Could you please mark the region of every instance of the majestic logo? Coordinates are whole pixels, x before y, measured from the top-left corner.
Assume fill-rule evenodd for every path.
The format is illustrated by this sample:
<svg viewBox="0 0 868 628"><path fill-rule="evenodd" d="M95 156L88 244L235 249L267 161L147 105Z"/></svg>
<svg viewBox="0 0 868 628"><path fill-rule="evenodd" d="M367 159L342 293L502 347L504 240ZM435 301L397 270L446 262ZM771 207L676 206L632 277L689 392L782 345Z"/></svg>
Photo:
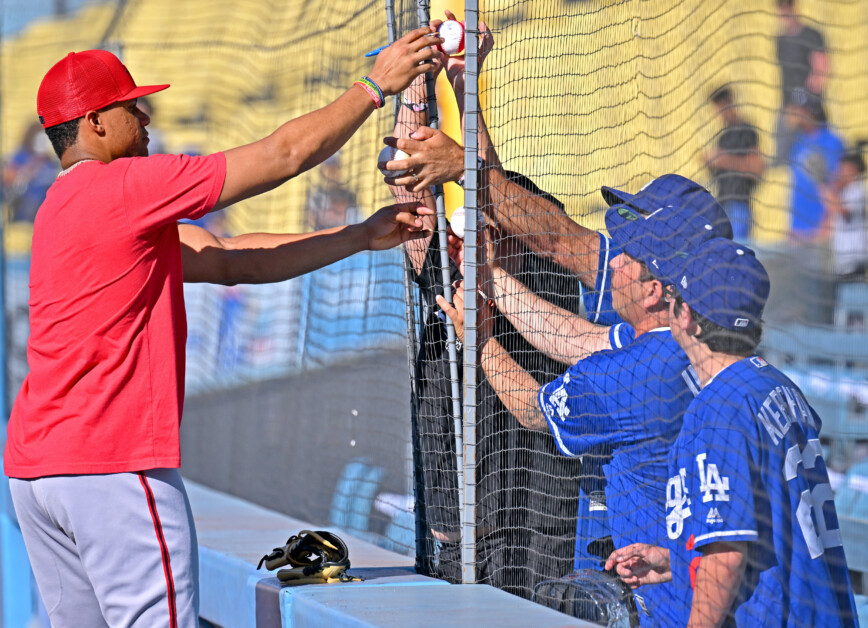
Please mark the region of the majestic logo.
<svg viewBox="0 0 868 628"><path fill-rule="evenodd" d="M639 216L637 212L630 208L625 206L621 206L617 208L617 212L620 216L626 220L633 221L638 220Z"/></svg>
<svg viewBox="0 0 868 628"><path fill-rule="evenodd" d="M752 364L758 368L762 368L768 366L768 363L762 358L758 356L752 356L749 360Z"/></svg>
<svg viewBox="0 0 868 628"><path fill-rule="evenodd" d="M749 320L745 318L737 318L734 323L734 326L738 328L743 328L748 326L749 324Z"/></svg>
<svg viewBox="0 0 868 628"><path fill-rule="evenodd" d="M706 524L723 524L723 519L719 513L718 508L714 507L710 509L706 519Z"/></svg>

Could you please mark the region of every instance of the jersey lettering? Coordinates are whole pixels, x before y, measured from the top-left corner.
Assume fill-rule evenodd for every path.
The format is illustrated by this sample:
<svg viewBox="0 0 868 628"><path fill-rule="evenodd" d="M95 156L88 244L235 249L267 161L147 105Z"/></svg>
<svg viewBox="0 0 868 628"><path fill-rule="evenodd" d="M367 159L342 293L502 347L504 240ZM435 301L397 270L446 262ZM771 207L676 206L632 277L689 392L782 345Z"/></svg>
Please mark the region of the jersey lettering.
<svg viewBox="0 0 868 628"><path fill-rule="evenodd" d="M716 501L728 502L729 478L725 476L721 478L716 463L709 463L706 468L705 461L708 453L697 454L696 459L700 480L700 491L703 495L703 504L713 500Z"/></svg>
<svg viewBox="0 0 868 628"><path fill-rule="evenodd" d="M825 549L843 545L839 529L827 530L824 512L824 503L833 501L833 493L829 483L819 483L809 490L802 491L796 513L796 517L812 559L817 558L823 554ZM787 452L784 465L784 474L788 482L794 480L798 475L800 463L806 469L813 469L818 458L822 460L822 451L819 439L810 439L802 451L798 445L793 445Z"/></svg>
<svg viewBox="0 0 868 628"><path fill-rule="evenodd" d="M757 413L757 417L771 438L774 444L778 445L788 432L792 424L798 423L800 418L802 423L816 429L816 424L807 404L799 391L786 387L778 387L770 392Z"/></svg>
<svg viewBox="0 0 868 628"><path fill-rule="evenodd" d="M682 468L677 475L670 478L667 483L667 499L666 503L667 513L666 517L668 537L673 540L678 539L681 535L683 531L683 520L691 515L690 507L690 500L687 495L686 482L686 469Z"/></svg>

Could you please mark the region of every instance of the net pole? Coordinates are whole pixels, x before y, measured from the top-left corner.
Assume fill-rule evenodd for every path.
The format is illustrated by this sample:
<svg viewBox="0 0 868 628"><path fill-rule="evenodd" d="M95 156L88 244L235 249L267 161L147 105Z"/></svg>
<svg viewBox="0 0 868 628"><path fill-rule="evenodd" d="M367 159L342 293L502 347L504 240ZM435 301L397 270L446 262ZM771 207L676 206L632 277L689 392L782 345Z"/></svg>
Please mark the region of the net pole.
<svg viewBox="0 0 868 628"><path fill-rule="evenodd" d="M447 345L449 364L456 459L457 483L459 491L459 504L463 503L464 469L463 432L456 336L453 322L446 316ZM451 303L453 298L450 267L447 246L446 222L444 198L442 185L438 185L433 188L436 208L439 249L444 298ZM429 126L434 129L439 129L439 117L436 97L434 76L430 72L426 74L426 84ZM426 0L417 0L417 17L420 27L428 27L430 18L430 3Z"/></svg>
<svg viewBox="0 0 868 628"><path fill-rule="evenodd" d="M465 299L464 321L465 325L464 360L464 500L461 515L462 537L462 582L470 585L476 582L476 545L475 541L476 511L476 437L478 368L477 328L479 313L475 296L477 292L478 239L477 234L478 143L477 139L479 106L478 89L478 0L465 0L465 48L464 139L465 275L465 294L470 296Z"/></svg>
<svg viewBox="0 0 868 628"><path fill-rule="evenodd" d="M403 258L403 282L406 320L407 324L407 349L410 378L411 408L411 447L414 500L415 548L416 555L415 562L417 570L422 573L431 573L431 568L427 514L424 496L424 470L421 455L421 440L419 431L417 410L418 402L418 374L416 357L419 351L419 342L416 330L415 308L416 304L410 273L414 271L409 256L405 254ZM389 45L397 39L397 28L393 0L385 0L385 5ZM397 97L393 97L393 118L397 121L401 105Z"/></svg>

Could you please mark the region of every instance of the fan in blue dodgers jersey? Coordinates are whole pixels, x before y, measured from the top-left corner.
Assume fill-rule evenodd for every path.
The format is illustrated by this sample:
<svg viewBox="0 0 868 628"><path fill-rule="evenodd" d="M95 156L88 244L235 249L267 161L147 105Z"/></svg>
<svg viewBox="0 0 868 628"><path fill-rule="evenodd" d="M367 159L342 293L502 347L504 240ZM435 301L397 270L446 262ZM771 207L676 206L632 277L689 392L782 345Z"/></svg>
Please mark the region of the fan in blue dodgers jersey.
<svg viewBox="0 0 868 628"><path fill-rule="evenodd" d="M628 205L616 205L608 210L605 221L615 243L625 251L612 260L612 298L616 312L633 328L636 338L618 350L599 351L581 360L555 380L542 388L530 373L520 368L484 326L480 327L481 364L489 383L516 419L526 428L544 431L550 429L561 453L575 457L605 447L612 449L612 458L604 468L609 521L615 547L624 547L636 542L665 543L663 504L665 500L668 455L681 426L681 417L698 390L698 381L689 366L687 356L672 338L668 326L668 307L663 298L663 285L654 275L654 266L677 246L694 248L713 229L700 212L690 211L691 196L667 204L644 216ZM669 626L686 612L678 607L683 602L668 584L636 595L640 622L648 626ZM437 301L461 329L460 313L441 299Z"/></svg>
<svg viewBox="0 0 868 628"><path fill-rule="evenodd" d="M749 248L727 240L714 238L680 261L664 265L662 274L668 281L672 333L689 357L704 386L685 416L682 429L672 453L666 501L666 527L670 550L640 545L618 549L606 565L616 567L623 580L634 587L670 579L681 594L692 601L690 613L678 622L692 626L856 626L856 612L834 504L819 439L820 419L794 383L778 370L753 353L761 335L761 315L769 290L768 274Z"/></svg>

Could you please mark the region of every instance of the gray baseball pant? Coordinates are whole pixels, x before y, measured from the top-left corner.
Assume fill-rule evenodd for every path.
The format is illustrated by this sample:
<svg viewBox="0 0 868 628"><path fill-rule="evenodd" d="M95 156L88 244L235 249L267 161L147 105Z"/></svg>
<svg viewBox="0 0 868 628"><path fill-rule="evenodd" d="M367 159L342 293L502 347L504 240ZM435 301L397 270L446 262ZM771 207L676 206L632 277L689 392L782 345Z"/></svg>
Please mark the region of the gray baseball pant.
<svg viewBox="0 0 868 628"><path fill-rule="evenodd" d="M94 475L53 476L28 480L10 479L11 494L35 578L53 627L81 626L144 627L193 627L198 625L198 553L192 512L178 469L158 469L140 472Z"/></svg>

